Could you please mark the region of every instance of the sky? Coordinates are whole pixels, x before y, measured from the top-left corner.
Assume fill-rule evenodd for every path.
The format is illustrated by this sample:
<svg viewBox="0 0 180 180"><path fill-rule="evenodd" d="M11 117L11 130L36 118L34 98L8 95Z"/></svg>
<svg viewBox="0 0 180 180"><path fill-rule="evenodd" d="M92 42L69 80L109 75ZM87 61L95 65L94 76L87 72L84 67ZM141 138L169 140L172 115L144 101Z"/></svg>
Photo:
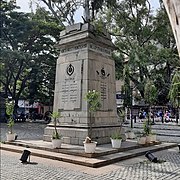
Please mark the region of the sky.
<svg viewBox="0 0 180 180"><path fill-rule="evenodd" d="M21 7L21 10L19 11L29 12L32 10L29 8L30 4L30 0L16 0L17 4L17 5ZM83 15L82 10L82 9L78 11L75 15L75 21L78 22L82 21L82 20L81 16ZM159 7L159 0L149 0L151 4L153 9L155 9ZM35 6L35 2L38 2L38 0L32 0L34 3L34 8ZM43 3L40 4L43 6Z"/></svg>

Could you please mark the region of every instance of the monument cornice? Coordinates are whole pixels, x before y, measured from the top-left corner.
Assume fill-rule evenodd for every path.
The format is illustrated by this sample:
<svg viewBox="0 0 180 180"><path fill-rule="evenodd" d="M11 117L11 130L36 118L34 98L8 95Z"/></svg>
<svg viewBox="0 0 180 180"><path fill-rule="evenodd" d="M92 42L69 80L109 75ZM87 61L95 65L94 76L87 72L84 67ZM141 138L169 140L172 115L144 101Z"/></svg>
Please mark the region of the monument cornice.
<svg viewBox="0 0 180 180"><path fill-rule="evenodd" d="M110 35L104 29L101 33L96 30L94 26L88 23L84 24L80 23L69 26L67 26L65 30L63 30L60 34L60 40L58 46L58 47L62 48L65 46L70 46L85 42L88 43L92 43L97 44L104 47L109 48L112 50L116 49L115 48L114 44L111 41Z"/></svg>

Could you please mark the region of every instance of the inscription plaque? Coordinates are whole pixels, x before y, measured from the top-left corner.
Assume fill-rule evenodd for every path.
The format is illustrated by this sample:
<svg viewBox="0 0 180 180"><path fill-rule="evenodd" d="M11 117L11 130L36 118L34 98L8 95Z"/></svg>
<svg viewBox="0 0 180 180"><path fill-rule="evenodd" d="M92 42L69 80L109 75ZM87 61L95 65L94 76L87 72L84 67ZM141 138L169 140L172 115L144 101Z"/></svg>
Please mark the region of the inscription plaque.
<svg viewBox="0 0 180 180"><path fill-rule="evenodd" d="M82 62L81 61L77 61L70 64L66 63L62 64L60 68L61 72L60 82L59 84L60 88L59 92L60 98L60 105L59 109L64 110L74 110L72 109L80 108L81 98L81 66ZM73 68L73 73L69 74L68 72L67 74L67 68L69 68L69 67Z"/></svg>

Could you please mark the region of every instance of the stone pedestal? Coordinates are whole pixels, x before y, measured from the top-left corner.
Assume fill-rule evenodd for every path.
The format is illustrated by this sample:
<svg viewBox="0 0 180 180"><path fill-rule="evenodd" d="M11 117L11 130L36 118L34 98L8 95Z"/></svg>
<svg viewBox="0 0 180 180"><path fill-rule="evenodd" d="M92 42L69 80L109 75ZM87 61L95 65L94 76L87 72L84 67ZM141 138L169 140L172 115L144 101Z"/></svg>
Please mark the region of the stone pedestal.
<svg viewBox="0 0 180 180"><path fill-rule="evenodd" d="M59 45L60 51L60 55L57 61L56 72L55 92L54 97L54 111L60 111L62 116L59 120L58 130L63 136L63 143L83 145L83 142L87 135L90 128L90 116L86 100L84 98L86 93L90 90L98 90L101 94L101 102L102 106L100 110L94 113L92 117L92 140L98 141L98 144L110 143L110 136L115 132L119 130L119 125L116 108L116 98L115 75L115 66L114 61L111 57L112 51L114 50L114 46L111 41L110 37L106 32L100 33L90 24L83 24L79 23L68 27L60 34L61 39ZM44 140L50 141L51 136L54 129L51 122L45 129Z"/></svg>

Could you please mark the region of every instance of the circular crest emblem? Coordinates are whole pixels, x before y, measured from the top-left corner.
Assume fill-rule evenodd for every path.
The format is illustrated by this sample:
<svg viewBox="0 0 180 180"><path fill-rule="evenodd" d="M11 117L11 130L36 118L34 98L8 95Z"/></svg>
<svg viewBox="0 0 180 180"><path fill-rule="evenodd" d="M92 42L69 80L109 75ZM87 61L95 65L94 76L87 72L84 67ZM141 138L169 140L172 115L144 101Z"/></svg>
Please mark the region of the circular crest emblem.
<svg viewBox="0 0 180 180"><path fill-rule="evenodd" d="M66 71L69 76L71 76L74 72L74 66L71 64L70 63L67 67Z"/></svg>

